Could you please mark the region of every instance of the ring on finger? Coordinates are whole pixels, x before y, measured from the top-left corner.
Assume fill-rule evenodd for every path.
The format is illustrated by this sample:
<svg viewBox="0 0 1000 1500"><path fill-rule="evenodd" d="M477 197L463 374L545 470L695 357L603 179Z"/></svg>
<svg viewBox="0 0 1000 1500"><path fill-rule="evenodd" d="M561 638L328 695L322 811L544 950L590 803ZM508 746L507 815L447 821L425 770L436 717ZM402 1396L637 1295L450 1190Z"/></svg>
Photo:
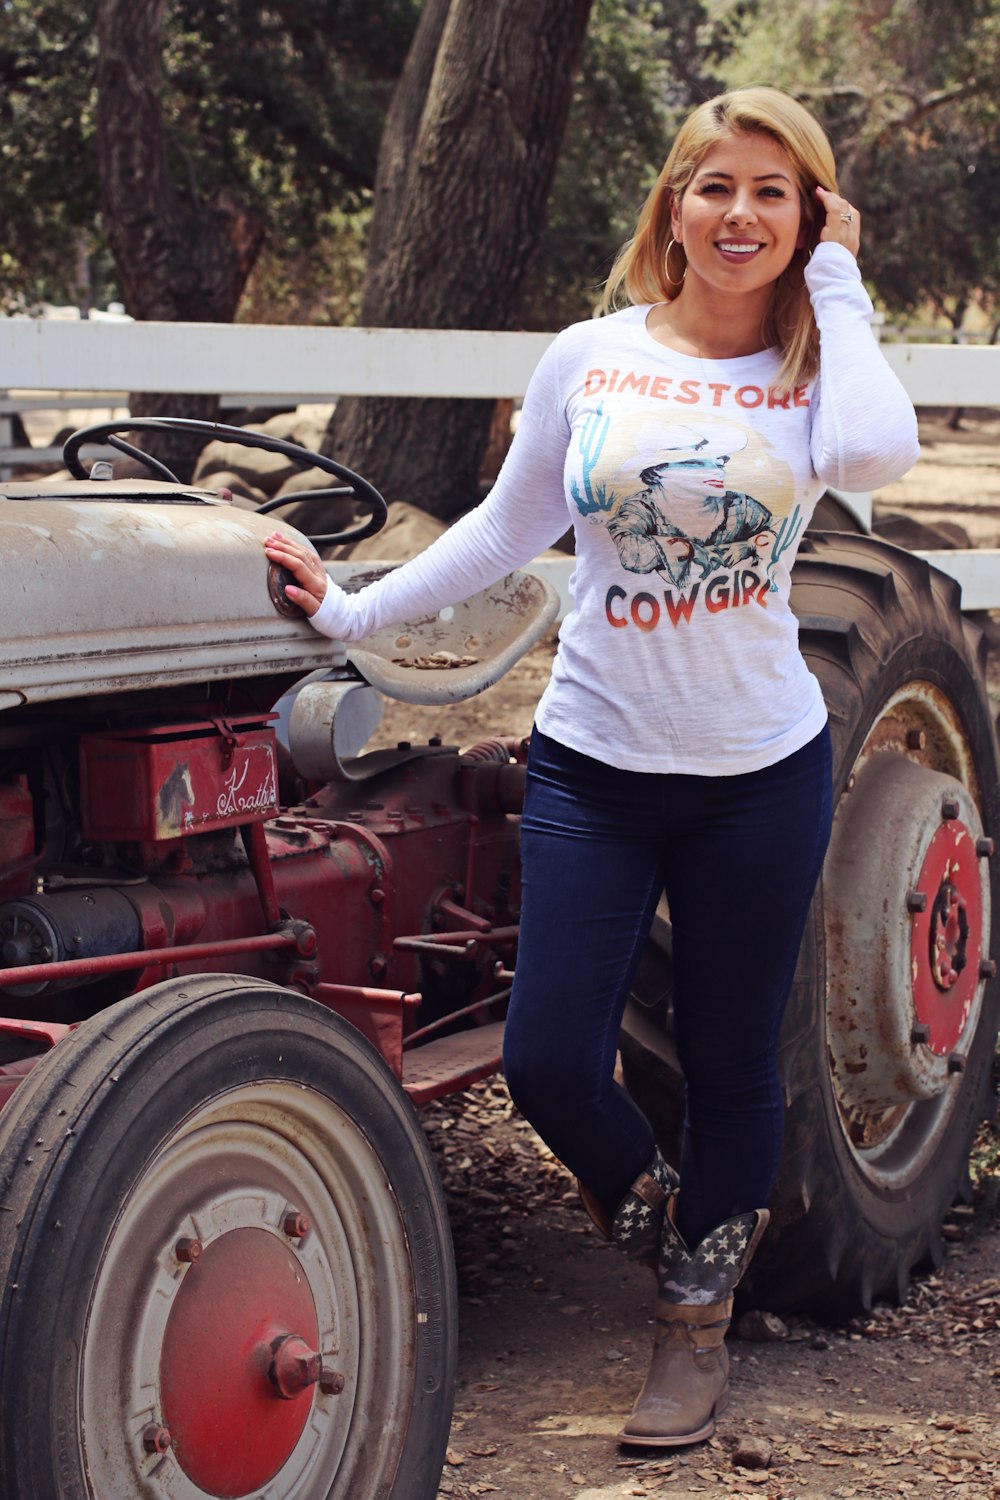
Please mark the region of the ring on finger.
<svg viewBox="0 0 1000 1500"><path fill-rule="evenodd" d="M840 213L840 221L846 224L853 224L855 217L854 213L850 211Z"/></svg>

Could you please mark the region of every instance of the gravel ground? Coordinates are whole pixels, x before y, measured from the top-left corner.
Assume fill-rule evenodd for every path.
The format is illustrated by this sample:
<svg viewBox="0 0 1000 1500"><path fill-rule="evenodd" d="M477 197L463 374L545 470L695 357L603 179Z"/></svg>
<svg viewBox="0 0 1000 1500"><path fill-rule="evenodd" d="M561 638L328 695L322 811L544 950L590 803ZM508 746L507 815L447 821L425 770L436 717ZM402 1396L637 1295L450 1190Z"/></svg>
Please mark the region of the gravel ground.
<svg viewBox="0 0 1000 1500"><path fill-rule="evenodd" d="M579 1205L572 1180L514 1111L502 1080L492 1080L459 1097L423 1108L423 1119L445 1186L455 1241L460 1291L459 1392L440 1496L455 1500L494 1494L505 1500L613 1500L634 1496L759 1496L777 1500L875 1500L948 1494L968 1500L996 1500L1000 1493L1000 1226L996 1175L988 1180L974 1209L958 1210L946 1228L947 1256L939 1270L915 1283L905 1307L876 1306L871 1315L832 1329L804 1319L760 1319L775 1337L733 1338L733 1400L711 1442L687 1449L630 1457L613 1440L642 1381L651 1334L652 1279L596 1237Z"/></svg>

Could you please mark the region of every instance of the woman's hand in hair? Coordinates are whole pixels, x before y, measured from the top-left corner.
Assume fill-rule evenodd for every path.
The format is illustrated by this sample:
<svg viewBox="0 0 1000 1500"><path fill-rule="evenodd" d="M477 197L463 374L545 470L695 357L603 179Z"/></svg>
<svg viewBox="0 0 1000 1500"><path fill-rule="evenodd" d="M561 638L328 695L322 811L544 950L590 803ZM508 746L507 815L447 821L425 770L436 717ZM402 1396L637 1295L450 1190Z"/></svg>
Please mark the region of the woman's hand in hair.
<svg viewBox="0 0 1000 1500"><path fill-rule="evenodd" d="M860 246L860 215L857 209L839 194L817 186L815 192L826 215L826 219L819 235L819 240L841 244L856 257Z"/></svg>

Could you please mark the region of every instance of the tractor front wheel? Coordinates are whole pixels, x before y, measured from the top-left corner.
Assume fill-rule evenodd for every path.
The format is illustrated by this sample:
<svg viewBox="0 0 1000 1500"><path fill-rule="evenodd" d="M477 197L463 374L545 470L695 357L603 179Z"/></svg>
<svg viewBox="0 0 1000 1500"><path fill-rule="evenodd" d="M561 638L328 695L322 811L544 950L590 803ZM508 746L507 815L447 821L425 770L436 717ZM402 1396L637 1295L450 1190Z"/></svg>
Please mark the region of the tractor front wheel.
<svg viewBox="0 0 1000 1500"><path fill-rule="evenodd" d="M0 1490L9 1500L258 1497L270 1500L349 1500L362 1495L427 1500L436 1494L449 1429L455 1366L456 1297L448 1226L432 1163L408 1102L379 1056L354 1030L309 999L266 983L228 975L169 981L85 1022L36 1067L0 1117L5 1185L0 1220Z"/></svg>

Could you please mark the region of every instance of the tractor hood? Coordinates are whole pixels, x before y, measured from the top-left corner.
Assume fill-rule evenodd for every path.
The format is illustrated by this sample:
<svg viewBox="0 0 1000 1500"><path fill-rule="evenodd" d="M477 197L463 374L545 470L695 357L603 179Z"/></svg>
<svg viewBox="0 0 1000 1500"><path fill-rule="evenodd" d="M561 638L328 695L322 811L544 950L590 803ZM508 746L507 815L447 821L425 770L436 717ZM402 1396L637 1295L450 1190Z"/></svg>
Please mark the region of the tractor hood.
<svg viewBox="0 0 1000 1500"><path fill-rule="evenodd" d="M274 525L272 518L236 508L212 493L165 483L126 481L0 485L0 707L106 693L333 667L344 662L343 648L318 636L303 618L280 616L268 590L268 565L261 544Z"/></svg>

